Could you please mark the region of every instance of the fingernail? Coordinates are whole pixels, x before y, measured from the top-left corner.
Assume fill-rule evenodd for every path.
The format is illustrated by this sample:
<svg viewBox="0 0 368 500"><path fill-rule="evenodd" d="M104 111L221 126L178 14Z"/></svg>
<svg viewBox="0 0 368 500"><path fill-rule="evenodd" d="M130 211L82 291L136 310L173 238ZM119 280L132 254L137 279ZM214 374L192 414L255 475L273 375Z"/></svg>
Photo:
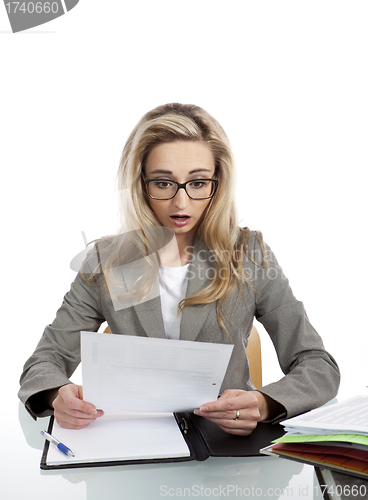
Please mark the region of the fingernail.
<svg viewBox="0 0 368 500"><path fill-rule="evenodd" d="M201 413L203 411L208 411L208 407L204 406L201 406L200 409Z"/></svg>
<svg viewBox="0 0 368 500"><path fill-rule="evenodd" d="M193 413L200 416L201 415L201 411L199 409L195 409Z"/></svg>
<svg viewBox="0 0 368 500"><path fill-rule="evenodd" d="M91 409L90 408L89 413L93 414L97 414L97 412L98 414L97 409Z"/></svg>

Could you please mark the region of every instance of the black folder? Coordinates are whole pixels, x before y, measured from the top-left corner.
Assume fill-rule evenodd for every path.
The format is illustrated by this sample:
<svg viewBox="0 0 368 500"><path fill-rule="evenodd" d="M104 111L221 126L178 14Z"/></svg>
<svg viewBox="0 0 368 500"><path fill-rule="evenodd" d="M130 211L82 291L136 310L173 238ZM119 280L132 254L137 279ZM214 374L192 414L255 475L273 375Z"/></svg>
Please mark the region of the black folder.
<svg viewBox="0 0 368 500"><path fill-rule="evenodd" d="M137 464L160 463L180 462L194 460L203 461L210 457L236 457L261 456L260 450L284 434L284 428L278 424L259 423L254 431L248 436L240 436L228 434L213 423L192 413L174 413L174 416L178 426L189 450L188 456L157 458L100 460L77 462L79 461L68 462L67 456L64 462L53 464L48 461L48 455L51 444L46 440L40 466L43 470L66 469L72 468L114 466ZM50 417L48 432L53 433L54 418ZM65 443L73 449L72 442Z"/></svg>

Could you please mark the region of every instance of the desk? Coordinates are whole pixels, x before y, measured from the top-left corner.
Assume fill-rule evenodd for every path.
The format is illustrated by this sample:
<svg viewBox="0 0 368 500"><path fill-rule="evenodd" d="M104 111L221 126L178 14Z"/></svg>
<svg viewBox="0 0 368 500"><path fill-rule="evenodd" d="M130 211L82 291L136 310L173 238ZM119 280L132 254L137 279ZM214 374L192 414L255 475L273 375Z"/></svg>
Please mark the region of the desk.
<svg viewBox="0 0 368 500"><path fill-rule="evenodd" d="M167 464L77 469L54 471L41 471L39 465L44 441L39 431L46 427L48 419L39 419L35 421L29 416L22 404L17 402L15 410L7 415L8 425L2 426L1 437L6 450L0 456L2 476L1 486L7 500L43 500L47 496L53 500L100 500L145 499L150 500L176 498L263 498L287 500L298 498L322 500L322 496L313 467L273 457L229 458L210 458L203 462L188 462Z"/></svg>

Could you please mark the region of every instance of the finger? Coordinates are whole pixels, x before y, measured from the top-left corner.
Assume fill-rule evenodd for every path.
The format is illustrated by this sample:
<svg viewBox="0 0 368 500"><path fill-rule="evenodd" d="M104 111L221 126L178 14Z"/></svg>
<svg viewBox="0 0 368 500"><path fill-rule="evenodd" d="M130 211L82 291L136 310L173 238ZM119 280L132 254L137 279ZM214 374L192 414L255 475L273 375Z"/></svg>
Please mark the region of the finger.
<svg viewBox="0 0 368 500"><path fill-rule="evenodd" d="M194 413L198 415L214 422L220 425L221 422L240 422L238 421L247 422L259 422L260 414L258 410L250 412L248 410L245 416L243 410L243 418L241 412L239 412L239 418L236 418L238 413L234 411L230 412L215 412L209 413L199 412L195 411Z"/></svg>
<svg viewBox="0 0 368 500"><path fill-rule="evenodd" d="M228 412L231 411L235 411L235 412L239 409L244 409L258 406L258 400L255 395L250 392L234 390L225 391L221 397L217 401L205 404L200 407L200 411L207 414L211 412L215 412L224 411Z"/></svg>
<svg viewBox="0 0 368 500"><path fill-rule="evenodd" d="M223 399L221 398L214 402L207 403L203 405L200 407L200 411L205 412L229 411L238 409L239 407L239 401L237 397L228 397Z"/></svg>
<svg viewBox="0 0 368 500"><path fill-rule="evenodd" d="M104 415L104 412L101 410L96 410L96 412L84 412L77 410L75 410L69 407L62 402L60 404L55 399L54 408L54 413L56 412L63 413L72 417L83 419L82 418L89 420L95 420L95 419Z"/></svg>
<svg viewBox="0 0 368 500"><path fill-rule="evenodd" d="M193 411L197 415L204 417L208 419L219 420L235 420L237 415L237 410L211 411L213 412L206 410L202 411L202 406L201 409L197 409Z"/></svg>
<svg viewBox="0 0 368 500"><path fill-rule="evenodd" d="M216 402L204 405L194 411L197 415L213 417L228 419L235 419L238 410L247 408L245 404L237 398L233 398L221 401L219 400Z"/></svg>
<svg viewBox="0 0 368 500"><path fill-rule="evenodd" d="M255 405L251 407L243 409L235 410L224 411L214 412L195 412L196 414L206 418L210 418L216 420L238 421L242 420L243 421L260 421L260 412L258 406Z"/></svg>
<svg viewBox="0 0 368 500"><path fill-rule="evenodd" d="M63 427L76 429L80 429L85 427L94 421L99 417L103 415L103 411L99 410L96 415L87 415L83 413L72 410L63 405L59 408L56 404L54 411L54 416L57 422Z"/></svg>
<svg viewBox="0 0 368 500"><path fill-rule="evenodd" d="M249 407L236 410L229 410L212 412L208 411L202 411L199 409L194 410L194 413L205 418L213 421L219 425L221 421L247 422L253 421L258 422L260 419L260 412L257 404L253 404Z"/></svg>
<svg viewBox="0 0 368 500"><path fill-rule="evenodd" d="M86 427L96 420L97 419L84 419L86 418L81 419L75 418L71 416L64 413L61 413L55 412L54 415L57 422L61 427L72 429L81 429Z"/></svg>

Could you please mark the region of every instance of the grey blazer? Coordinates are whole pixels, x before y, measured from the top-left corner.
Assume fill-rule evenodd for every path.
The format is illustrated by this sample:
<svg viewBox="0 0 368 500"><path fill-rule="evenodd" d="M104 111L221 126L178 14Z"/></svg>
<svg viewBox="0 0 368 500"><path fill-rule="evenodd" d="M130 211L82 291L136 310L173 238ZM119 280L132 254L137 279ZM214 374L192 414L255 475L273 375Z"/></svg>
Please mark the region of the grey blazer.
<svg viewBox="0 0 368 500"><path fill-rule="evenodd" d="M221 390L232 389L253 390L246 353L247 343L254 317L263 324L274 344L284 377L259 389L266 395L283 405L286 410L279 418L290 417L318 406L333 398L337 393L340 377L336 362L325 350L321 339L309 322L302 303L295 298L287 280L270 248L266 245L266 263L256 233L251 232L248 242L249 256L243 261L250 284L243 283L240 290L234 291L226 302L224 320L228 333L219 326L216 313L216 303L186 307L181 315L180 338L184 340L219 343L234 343L234 348ZM36 350L24 365L19 396L33 417L52 414L52 408L39 403L39 393L70 383L69 379L80 361L80 330L97 331L102 323L106 320L113 334L121 334L165 338L164 326L159 295L145 302L121 309L116 311L105 285L91 286L78 273L52 324L47 326ZM200 239L196 239L189 271L187 295L193 294L206 286L212 273L213 255Z"/></svg>

